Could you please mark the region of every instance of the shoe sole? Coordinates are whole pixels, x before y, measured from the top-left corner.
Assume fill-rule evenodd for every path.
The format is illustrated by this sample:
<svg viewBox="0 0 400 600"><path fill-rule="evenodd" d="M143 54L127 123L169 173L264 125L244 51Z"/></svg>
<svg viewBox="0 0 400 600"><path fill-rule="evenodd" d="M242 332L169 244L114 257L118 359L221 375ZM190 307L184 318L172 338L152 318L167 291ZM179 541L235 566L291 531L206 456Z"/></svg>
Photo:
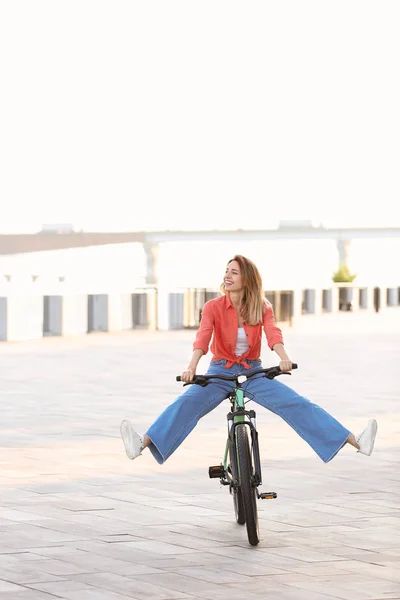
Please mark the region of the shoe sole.
<svg viewBox="0 0 400 600"><path fill-rule="evenodd" d="M364 455L369 456L371 455L374 448L375 440L378 427L377 422L374 418L373 420L370 420L371 428L371 445L369 449L369 452L363 452Z"/></svg>
<svg viewBox="0 0 400 600"><path fill-rule="evenodd" d="M370 456L374 448L375 440L377 432L378 426L377 422L375 419L371 421L372 439L372 444L368 456Z"/></svg>
<svg viewBox="0 0 400 600"><path fill-rule="evenodd" d="M129 421L124 420L121 424L120 429L122 439L124 443L125 449L126 455L127 453L128 458L132 460L138 456L135 451L134 446L135 439L137 436L134 431L132 426Z"/></svg>

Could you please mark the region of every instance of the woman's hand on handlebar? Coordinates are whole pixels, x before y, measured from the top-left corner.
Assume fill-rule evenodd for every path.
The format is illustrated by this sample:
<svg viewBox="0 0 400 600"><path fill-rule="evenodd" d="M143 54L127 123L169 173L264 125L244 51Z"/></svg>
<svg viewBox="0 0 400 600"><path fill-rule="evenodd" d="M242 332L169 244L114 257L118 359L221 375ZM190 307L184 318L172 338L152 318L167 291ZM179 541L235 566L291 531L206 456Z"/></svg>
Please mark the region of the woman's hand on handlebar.
<svg viewBox="0 0 400 600"><path fill-rule="evenodd" d="M281 360L279 366L281 371L284 372L289 372L291 371L293 367L291 366L293 365L292 361L288 360Z"/></svg>
<svg viewBox="0 0 400 600"><path fill-rule="evenodd" d="M181 377L181 381L188 383L191 382L196 374L196 370L192 368L188 367L182 374Z"/></svg>

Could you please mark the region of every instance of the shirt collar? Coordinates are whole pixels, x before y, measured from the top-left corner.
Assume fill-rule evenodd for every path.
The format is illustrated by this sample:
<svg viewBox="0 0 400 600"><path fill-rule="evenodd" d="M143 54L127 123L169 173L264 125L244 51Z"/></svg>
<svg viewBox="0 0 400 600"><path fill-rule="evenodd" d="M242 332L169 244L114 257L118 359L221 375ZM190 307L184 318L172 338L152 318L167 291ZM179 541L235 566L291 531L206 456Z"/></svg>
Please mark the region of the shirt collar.
<svg viewBox="0 0 400 600"><path fill-rule="evenodd" d="M225 303L227 308L229 307L233 307L232 302L231 302L229 293L227 294L225 294Z"/></svg>

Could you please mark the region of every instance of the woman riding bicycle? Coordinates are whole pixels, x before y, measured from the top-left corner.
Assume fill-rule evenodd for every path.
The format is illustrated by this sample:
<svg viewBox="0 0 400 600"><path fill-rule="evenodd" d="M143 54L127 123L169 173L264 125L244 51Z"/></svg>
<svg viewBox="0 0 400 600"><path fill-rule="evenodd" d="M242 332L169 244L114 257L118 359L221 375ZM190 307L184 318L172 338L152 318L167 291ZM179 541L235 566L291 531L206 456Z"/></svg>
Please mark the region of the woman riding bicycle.
<svg viewBox="0 0 400 600"><path fill-rule="evenodd" d="M260 354L263 328L269 347L280 357L280 371L291 372L292 363L284 348L282 333L275 322L272 306L265 300L260 272L252 261L239 254L228 262L221 288L222 296L209 301L204 305L200 326L196 336L192 358L181 378L183 382L191 382L196 373L196 368L201 357L208 352L211 339L211 351L213 355L207 374L246 375L249 371L261 368ZM377 427L377 421L372 419L361 433L355 436L324 410L279 381L256 375L243 385L246 395L257 403L283 418L313 449L324 462L330 461L347 442L361 453L369 456L373 450ZM178 447L197 424L198 420L219 405L233 389L234 383L215 379L211 387L192 385L169 406L160 415L143 436L134 429L130 421L124 420L121 424L121 434L127 455L131 460L140 455L147 446L159 464L163 464Z"/></svg>

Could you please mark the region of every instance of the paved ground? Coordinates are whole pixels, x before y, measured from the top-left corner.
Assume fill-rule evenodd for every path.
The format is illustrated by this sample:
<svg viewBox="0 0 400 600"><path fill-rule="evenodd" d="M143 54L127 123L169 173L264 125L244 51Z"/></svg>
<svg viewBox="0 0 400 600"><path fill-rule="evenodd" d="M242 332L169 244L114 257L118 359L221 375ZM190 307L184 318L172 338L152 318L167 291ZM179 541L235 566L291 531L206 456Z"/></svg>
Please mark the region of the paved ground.
<svg viewBox="0 0 400 600"><path fill-rule="evenodd" d="M39 342L0 345L1 398L0 511L0 600L49 600L56 597L71 600L177 599L252 600L268 595L275 599L306 600L377 600L400 598L400 381L399 358L400 312L394 309L378 315L341 314L337 316L305 319L285 334L288 350L301 367L287 383L327 409L352 430L363 428L368 417L376 416L380 423L375 453L368 459L347 447L327 466L311 450L281 419L257 407L265 488L278 491L278 500L259 502L262 541L256 549L248 545L244 528L234 523L231 498L217 480L208 480L207 467L220 461L224 442L226 404L203 419L198 427L163 467L158 466L148 453L133 463L126 459L119 436L119 421L128 415L145 428L181 390L174 377L184 367L190 354L194 332L134 333L115 335L93 335L77 339L45 339ZM275 363L273 352L264 349L265 365Z"/></svg>

